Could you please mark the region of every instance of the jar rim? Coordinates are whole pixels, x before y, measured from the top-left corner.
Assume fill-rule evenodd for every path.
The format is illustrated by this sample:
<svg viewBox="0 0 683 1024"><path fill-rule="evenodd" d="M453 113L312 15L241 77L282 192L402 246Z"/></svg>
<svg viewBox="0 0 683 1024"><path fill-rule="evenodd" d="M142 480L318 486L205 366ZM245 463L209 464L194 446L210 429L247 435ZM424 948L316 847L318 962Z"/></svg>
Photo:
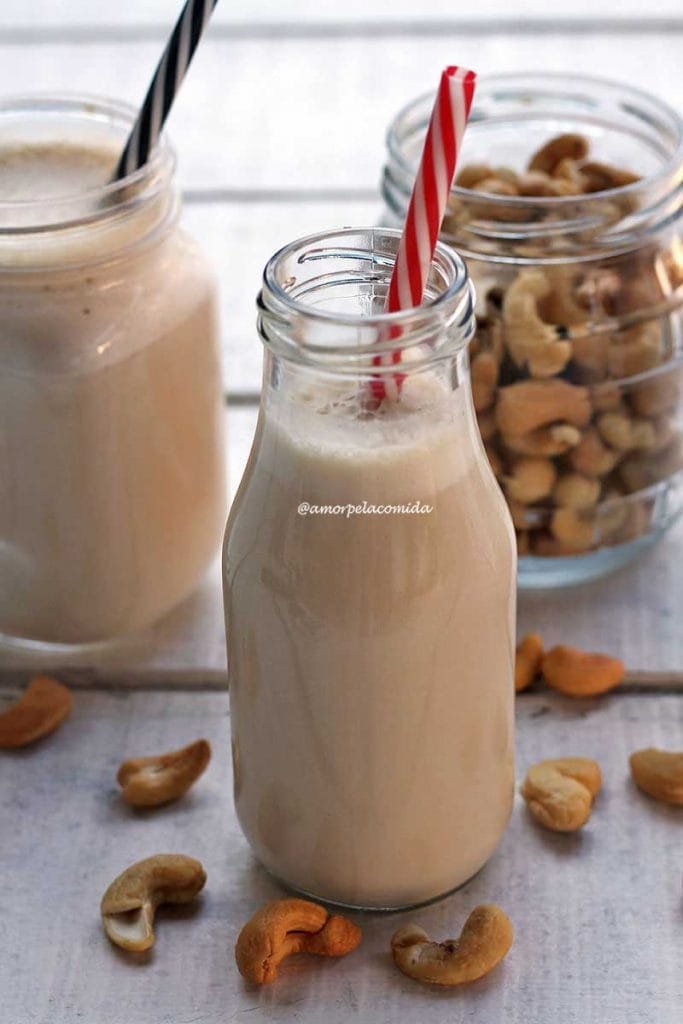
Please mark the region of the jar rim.
<svg viewBox="0 0 683 1024"><path fill-rule="evenodd" d="M627 196L636 191L664 182L683 161L683 120L672 106L652 93L619 81L598 76L547 71L501 73L479 76L477 83L479 95L485 87L515 86L527 81L557 85L561 83L568 87L577 86L613 89L656 108L667 118L676 136L675 150L656 171L628 184L580 196L582 204L603 202L607 196ZM473 195L485 196L503 208L527 207L543 209L568 207L577 202L576 195L558 196L511 196L474 191L454 184L450 193L460 199L472 199ZM414 175L417 166L405 158L398 136L398 129L402 121L422 104L433 101L434 90L421 93L403 105L392 120L386 134L386 144L391 159L407 174Z"/></svg>
<svg viewBox="0 0 683 1024"><path fill-rule="evenodd" d="M77 227L111 215L124 213L154 198L167 186L176 166L175 150L163 132L145 164L122 178L59 195L52 198L0 199L0 214L16 211L26 214L44 209L48 203L53 214L48 220L39 218L19 225L0 225L0 236L28 234ZM126 102L95 94L72 92L49 93L37 92L0 97L0 125L3 118L22 114L55 117L62 115L76 119L85 125L89 122L118 126L128 134L134 123L138 112L134 106Z"/></svg>

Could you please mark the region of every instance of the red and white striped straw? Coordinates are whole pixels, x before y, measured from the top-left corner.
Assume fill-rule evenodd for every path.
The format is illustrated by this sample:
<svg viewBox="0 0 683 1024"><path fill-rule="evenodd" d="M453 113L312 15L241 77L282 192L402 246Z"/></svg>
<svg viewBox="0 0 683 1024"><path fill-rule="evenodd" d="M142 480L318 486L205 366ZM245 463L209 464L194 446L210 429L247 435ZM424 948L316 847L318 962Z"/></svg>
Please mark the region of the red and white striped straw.
<svg viewBox="0 0 683 1024"><path fill-rule="evenodd" d="M385 306L385 312L394 312L418 306L422 303L433 256L455 173L456 166L475 90L476 74L465 68L453 66L445 68L441 79L425 140L423 152L414 185L399 246ZM378 377L372 381L373 396L380 400L387 396L387 381ZM390 391L398 393L404 374L395 373ZM391 356L393 364L400 361L400 350L396 349ZM382 365L386 362L380 355L373 359L373 365Z"/></svg>

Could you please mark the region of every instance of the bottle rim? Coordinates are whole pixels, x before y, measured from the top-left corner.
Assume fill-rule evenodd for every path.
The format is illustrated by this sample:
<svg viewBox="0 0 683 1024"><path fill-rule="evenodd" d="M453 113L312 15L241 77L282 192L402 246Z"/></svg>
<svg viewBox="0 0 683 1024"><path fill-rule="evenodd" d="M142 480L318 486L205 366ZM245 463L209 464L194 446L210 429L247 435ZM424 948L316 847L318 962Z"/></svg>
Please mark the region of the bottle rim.
<svg viewBox="0 0 683 1024"><path fill-rule="evenodd" d="M447 245L438 241L432 263L432 276L442 286L436 295L433 290L424 304L395 312L331 312L305 300L327 286L341 283L335 275L318 275L310 288L296 289L297 282L287 270L292 259L298 265L325 260L354 260L368 269L342 279L342 283L388 286L401 235L398 229L371 227L346 227L310 234L285 245L270 258L264 269L262 288L257 299L259 332L264 342L281 353L306 361L346 359L355 363L370 356L396 352L419 344L439 332L448 336L448 346L451 351L457 334L457 348L467 343L473 328L474 314L473 290L463 258ZM338 328L341 336L348 334L347 343L320 344L305 337L301 325L316 325L322 328Z"/></svg>

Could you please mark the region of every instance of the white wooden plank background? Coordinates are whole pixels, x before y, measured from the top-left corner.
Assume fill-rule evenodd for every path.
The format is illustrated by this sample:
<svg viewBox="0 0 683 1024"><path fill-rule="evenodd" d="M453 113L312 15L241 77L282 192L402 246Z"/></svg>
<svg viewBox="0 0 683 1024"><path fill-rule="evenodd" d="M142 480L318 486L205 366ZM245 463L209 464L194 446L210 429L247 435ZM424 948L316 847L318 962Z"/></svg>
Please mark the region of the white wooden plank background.
<svg viewBox="0 0 683 1024"><path fill-rule="evenodd" d="M518 777L536 760L562 753L597 757L605 783L589 825L579 835L550 834L531 822L519 798L503 843L486 868L459 892L431 907L399 915L355 915L364 933L363 945L351 956L338 962L299 958L286 964L276 985L260 990L244 985L236 971L231 952L239 928L262 902L283 892L252 859L235 820L231 801L227 701L226 694L77 693L73 718L39 746L0 760L0 858L3 896L0 917L0 1018L4 1024L227 1024L242 1021L295 1022L299 1024L451 1024L455 1021L515 1024L680 1024L683 1001L680 840L683 810L657 804L637 792L628 778L628 754L645 745L682 746L683 702L680 697L635 695L578 703L556 697L524 696L518 702ZM164 850L199 856L209 874L205 894L196 908L160 913L155 950L150 955L128 956L110 946L101 931L98 908L101 895L113 877L134 860ZM501 904L512 918L516 939L507 960L486 979L454 992L420 986L395 972L387 952L391 934L412 919L441 938L456 934L472 906L490 900ZM215 754L206 774L182 802L159 811L135 812L121 804L113 776L124 757L177 747L200 735L210 738Z"/></svg>
<svg viewBox="0 0 683 1024"><path fill-rule="evenodd" d="M463 63L484 72L542 69L596 73L640 84L679 107L683 104L683 81L679 71L681 33L624 34L615 46L614 32L590 32L569 38L562 32L510 34L493 30L464 35L454 29L432 37L403 36L388 40L375 36L307 38L208 38L195 60L168 123L179 153L181 179L186 188L315 189L341 187L376 189L384 157L384 134L391 117L413 96L434 87L439 70L448 63ZM0 41L0 91L76 90L100 93L140 102L159 54L161 38L153 41L13 44Z"/></svg>
<svg viewBox="0 0 683 1024"><path fill-rule="evenodd" d="M234 818L230 796L227 696L207 689L225 685L225 653L218 567L214 566L200 591L156 628L111 650L54 666L78 688L73 720L34 750L0 756L0 1024L216 1024L252 1020L309 1024L450 1024L455 1020L489 1024L680 1024L683 1002L680 834L681 812L656 805L635 791L627 776L627 755L641 745L683 748L683 697L664 691L682 673L683 522L662 545L609 579L560 594L521 596L519 629L540 629L548 643L561 641L621 653L632 674L660 678L656 696L630 691L597 702L576 704L542 693L518 699L519 774L535 759L566 753L594 755L602 762L606 784L591 823L580 837L550 835L531 825L519 803L503 843L488 867L458 894L414 916L440 936L455 932L474 903L497 899L514 919L517 940L506 963L488 979L456 994L421 988L393 972L386 953L389 936L406 916L360 916L365 938L362 949L342 963L290 963L277 986L261 993L243 986L233 967L231 949L238 929L259 903L281 891L252 861ZM683 108L680 67L683 15L680 0L576 0L564 10L541 0L481 0L474 6L446 0L297 0L222 0L170 121L186 196L185 223L208 250L220 279L225 379L232 402L228 412L231 490L239 480L253 432L261 355L254 327L254 302L264 261L293 235L336 224L374 222L380 213L378 187L387 121L412 95L430 88L443 63L467 62L482 72L540 69L587 72L634 81ZM0 22L0 92L91 91L139 102L181 0L3 0ZM109 947L100 930L97 906L106 884L132 859L170 848L201 856L210 880L199 912L163 913L155 952L148 958L128 958ZM214 742L214 760L197 789L175 807L142 815L122 807L112 778L122 757L179 746L202 733ZM6 650L0 653L0 707L15 694L35 660ZM164 687L161 692L105 688L114 682Z"/></svg>
<svg viewBox="0 0 683 1024"><path fill-rule="evenodd" d="M233 2L221 0L213 16L214 23L227 26L289 24L306 28L311 24L338 24L342 23L379 24L384 32L388 24L464 23L494 21L507 17L518 22L540 19L562 22L603 20L607 18L641 21L645 18L664 19L681 15L678 0L654 0L644 8L640 0L603 0L599 7L590 0L576 0L565 8L549 9L547 0L520 0L512 9L507 0L480 0L475 4L454 4L452 0L433 0L419 5L412 0L375 0L371 5L365 0L347 0L342 6L335 0L304 0L285 6L278 0L240 0ZM175 0L137 0L127 3L95 5L89 0L22 0L3 0L4 23L9 28L42 26L55 24L71 28L81 26L131 26L170 23L176 15L179 5Z"/></svg>

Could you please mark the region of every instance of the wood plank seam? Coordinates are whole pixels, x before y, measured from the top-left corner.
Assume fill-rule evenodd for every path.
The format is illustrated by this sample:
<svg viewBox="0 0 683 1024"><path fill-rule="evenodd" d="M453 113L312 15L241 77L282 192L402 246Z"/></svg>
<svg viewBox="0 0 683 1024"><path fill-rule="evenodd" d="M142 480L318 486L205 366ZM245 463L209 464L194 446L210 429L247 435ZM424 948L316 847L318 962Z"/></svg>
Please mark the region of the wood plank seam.
<svg viewBox="0 0 683 1024"><path fill-rule="evenodd" d="M227 673L214 670L189 670L134 671L98 670L89 668L58 666L47 666L40 670L58 678L73 689L86 692L127 693L132 690L136 692L211 692L227 690ZM656 694L680 695L683 691L683 674L666 672L649 673L635 672L627 675L620 687L611 693L611 697L638 697ZM35 670L24 668L0 670L0 698L9 699L16 697ZM568 707L574 702L580 708L599 703L604 697L575 698L565 697L550 689L533 689L516 695L516 700L526 701L535 698L547 698Z"/></svg>
<svg viewBox="0 0 683 1024"><path fill-rule="evenodd" d="M217 24L207 31L207 39L225 41L363 39L376 38L439 38L445 34L507 36L562 34L569 36L603 34L641 35L683 32L683 18L669 15L653 15L625 20L611 16L565 18L511 17L498 19L386 20L371 22L297 22ZM163 42L169 31L168 24L100 25L79 24L71 26L44 24L39 27L28 26L0 28L0 45L45 45L66 43L80 45L99 43L122 45L134 43Z"/></svg>
<svg viewBox="0 0 683 1024"><path fill-rule="evenodd" d="M205 187L186 189L182 192L183 202L187 205L205 205L231 203L236 204L261 203L284 204L300 202L314 203L360 201L381 201L379 187L349 186L348 187L292 188L257 188Z"/></svg>

